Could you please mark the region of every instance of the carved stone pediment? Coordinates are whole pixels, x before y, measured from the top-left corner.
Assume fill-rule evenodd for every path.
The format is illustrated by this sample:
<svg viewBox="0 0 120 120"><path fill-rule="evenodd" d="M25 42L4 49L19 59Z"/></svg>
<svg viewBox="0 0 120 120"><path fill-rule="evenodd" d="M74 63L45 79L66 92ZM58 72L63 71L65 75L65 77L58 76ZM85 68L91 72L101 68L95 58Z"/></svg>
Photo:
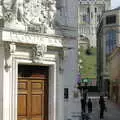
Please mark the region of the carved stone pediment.
<svg viewBox="0 0 120 120"><path fill-rule="evenodd" d="M56 4L55 0L1 0L2 5L3 17L5 21L5 22L10 24L11 23L16 25L16 29L17 29L17 25L21 26L23 25L24 27L22 28L26 29L26 27L28 31L45 33L52 34L54 33L53 24L54 26L54 21L56 10ZM8 24L6 25L9 26ZM11 26L12 28L12 25Z"/></svg>

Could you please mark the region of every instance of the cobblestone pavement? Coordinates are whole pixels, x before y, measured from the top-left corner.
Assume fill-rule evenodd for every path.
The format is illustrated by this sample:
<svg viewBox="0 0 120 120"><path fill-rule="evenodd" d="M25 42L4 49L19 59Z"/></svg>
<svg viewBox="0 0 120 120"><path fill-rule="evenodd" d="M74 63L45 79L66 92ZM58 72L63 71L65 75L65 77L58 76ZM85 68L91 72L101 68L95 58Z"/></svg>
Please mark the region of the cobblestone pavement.
<svg viewBox="0 0 120 120"><path fill-rule="evenodd" d="M107 112L104 113L104 119L102 120L120 120L120 107L119 107L115 104L106 99ZM93 112L91 114L91 119L89 120L100 120L99 115L99 101L98 103L99 98L98 97L94 98L96 97L92 98L93 106Z"/></svg>

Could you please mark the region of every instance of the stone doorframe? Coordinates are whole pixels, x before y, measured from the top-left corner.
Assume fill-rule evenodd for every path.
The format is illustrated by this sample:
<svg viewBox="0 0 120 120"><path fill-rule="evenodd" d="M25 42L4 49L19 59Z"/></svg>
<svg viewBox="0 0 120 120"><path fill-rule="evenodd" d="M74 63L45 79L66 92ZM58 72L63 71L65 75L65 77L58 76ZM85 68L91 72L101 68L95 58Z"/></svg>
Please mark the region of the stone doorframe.
<svg viewBox="0 0 120 120"><path fill-rule="evenodd" d="M10 69L9 67L9 73L7 73L9 77L5 79L4 78L3 88L3 92L4 90L3 95L3 120L17 120L17 94L18 90L17 86L18 78L18 64L35 65L42 66L40 65L45 66L49 66L49 86L48 90L49 88L48 105L48 120L56 120L56 70L57 72L56 67L56 63L55 59L54 61L43 61L40 63L33 63L32 60L19 58L13 57L12 60L12 65Z"/></svg>

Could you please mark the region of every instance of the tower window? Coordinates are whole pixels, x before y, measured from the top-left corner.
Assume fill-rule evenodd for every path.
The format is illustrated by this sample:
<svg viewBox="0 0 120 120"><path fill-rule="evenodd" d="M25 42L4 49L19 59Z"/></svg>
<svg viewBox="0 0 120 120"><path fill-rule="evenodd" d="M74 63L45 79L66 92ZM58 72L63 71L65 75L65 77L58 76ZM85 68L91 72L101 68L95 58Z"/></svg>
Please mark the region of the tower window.
<svg viewBox="0 0 120 120"><path fill-rule="evenodd" d="M97 8L95 8L95 14L97 12Z"/></svg>
<svg viewBox="0 0 120 120"><path fill-rule="evenodd" d="M90 13L90 8L88 7L87 9L87 13Z"/></svg>

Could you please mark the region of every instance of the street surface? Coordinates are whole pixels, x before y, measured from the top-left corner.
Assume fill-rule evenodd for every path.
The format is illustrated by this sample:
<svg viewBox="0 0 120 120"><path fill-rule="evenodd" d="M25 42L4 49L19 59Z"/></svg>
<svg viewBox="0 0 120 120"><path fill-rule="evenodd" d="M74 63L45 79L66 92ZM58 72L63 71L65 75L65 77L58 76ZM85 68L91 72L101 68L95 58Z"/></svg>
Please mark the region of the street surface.
<svg viewBox="0 0 120 120"><path fill-rule="evenodd" d="M107 112L104 112L104 120L120 120L120 106L118 106L115 104L106 99ZM99 115L99 104L98 99L94 99L93 102L93 111L91 115L92 119L93 120L100 120Z"/></svg>
<svg viewBox="0 0 120 120"><path fill-rule="evenodd" d="M107 112L104 112L104 119L100 119L103 120L120 120L120 106L118 106L118 105L114 103L109 100L106 99L108 98L105 99L107 108ZM100 120L99 115L99 96L96 96L92 95L94 96L89 96L92 100L93 105L93 109L91 115L91 119L89 120Z"/></svg>

